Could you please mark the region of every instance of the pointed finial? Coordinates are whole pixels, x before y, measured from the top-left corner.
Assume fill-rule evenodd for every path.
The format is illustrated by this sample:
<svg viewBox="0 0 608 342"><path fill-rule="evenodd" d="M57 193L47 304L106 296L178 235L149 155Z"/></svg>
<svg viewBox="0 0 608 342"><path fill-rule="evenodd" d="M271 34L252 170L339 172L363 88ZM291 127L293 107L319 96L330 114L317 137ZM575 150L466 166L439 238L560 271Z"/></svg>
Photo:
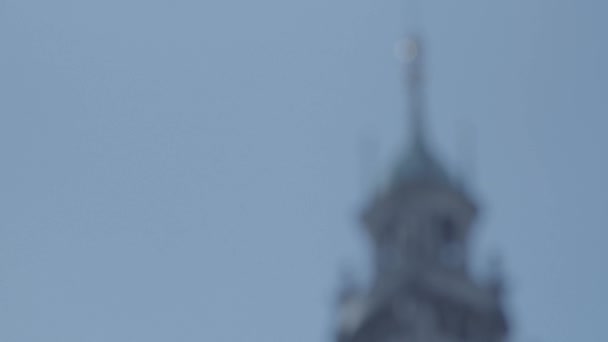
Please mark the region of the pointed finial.
<svg viewBox="0 0 608 342"><path fill-rule="evenodd" d="M420 1L416 0L401 0L404 29L407 34L404 40L400 43L399 50L399 56L404 66L405 71L404 80L407 92L409 128L409 135L412 139L413 149L425 148L425 125L424 121L425 111L423 63L424 56L423 45L421 35L416 33L421 31L422 10Z"/></svg>
<svg viewBox="0 0 608 342"><path fill-rule="evenodd" d="M419 36L411 34L400 44L399 53L400 60L404 63L405 71L405 78L404 82L406 87L407 93L409 124L409 130L414 148L425 148L426 142L424 116L424 97L423 54L423 49L422 42Z"/></svg>
<svg viewBox="0 0 608 342"><path fill-rule="evenodd" d="M414 24L419 14L416 8L418 3L414 0L405 2L405 21L408 28L406 32L411 32L398 46L398 55L404 66L404 79L407 95L407 114L409 121L407 137L411 140L404 156L400 161L396 170L396 181L400 182L423 179L438 182L449 182L448 174L435 159L428 145L427 136L425 98L424 55L423 42L420 34L416 34L420 29Z"/></svg>
<svg viewBox="0 0 608 342"><path fill-rule="evenodd" d="M408 40L407 46L408 50L407 81L411 115L414 143L420 147L424 144L424 107L423 93L422 56L422 49L421 40L414 36L411 36Z"/></svg>

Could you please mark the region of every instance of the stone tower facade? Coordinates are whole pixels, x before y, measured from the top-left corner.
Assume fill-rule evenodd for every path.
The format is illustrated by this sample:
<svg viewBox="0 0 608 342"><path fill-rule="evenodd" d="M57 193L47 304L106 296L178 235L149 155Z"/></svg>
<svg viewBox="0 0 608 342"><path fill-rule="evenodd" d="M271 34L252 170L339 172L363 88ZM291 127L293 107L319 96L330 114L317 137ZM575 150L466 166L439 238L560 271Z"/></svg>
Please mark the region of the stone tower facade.
<svg viewBox="0 0 608 342"><path fill-rule="evenodd" d="M482 284L472 277L468 263L472 228L477 209L474 202L463 187L456 182L433 156L426 140L424 121L423 66L421 39L413 37L406 46L407 78L411 142L401 158L387 187L374 196L364 211L362 217L365 229L371 241L374 254L374 279L367 290L358 290L354 288L345 289L340 297L341 313L337 342L500 342L506 340L508 328L501 302L501 285L499 279Z"/></svg>

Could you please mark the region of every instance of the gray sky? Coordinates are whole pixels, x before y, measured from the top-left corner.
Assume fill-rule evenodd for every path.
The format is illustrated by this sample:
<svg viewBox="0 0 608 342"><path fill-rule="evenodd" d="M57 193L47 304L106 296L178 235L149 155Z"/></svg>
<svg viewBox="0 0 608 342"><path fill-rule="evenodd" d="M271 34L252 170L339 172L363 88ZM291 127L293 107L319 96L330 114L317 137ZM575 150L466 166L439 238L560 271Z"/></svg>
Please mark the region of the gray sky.
<svg viewBox="0 0 608 342"><path fill-rule="evenodd" d="M219 1L159 0L0 0L0 340L13 342L250 341L330 341L339 265L349 261L364 270L367 245L357 230L356 213L366 195L365 184L389 166L404 137L403 98L393 46L404 26L398 0ZM472 125L477 141L475 171L471 177L484 212L479 222L479 264L495 251L501 251L511 287L509 302L519 341L607 341L608 278L605 265L608 215L606 105L608 84L607 5L598 0L427 1L420 12L428 43L432 133L440 153L455 165L471 153L459 143ZM362 141L375 141L380 156L371 173L361 168Z"/></svg>

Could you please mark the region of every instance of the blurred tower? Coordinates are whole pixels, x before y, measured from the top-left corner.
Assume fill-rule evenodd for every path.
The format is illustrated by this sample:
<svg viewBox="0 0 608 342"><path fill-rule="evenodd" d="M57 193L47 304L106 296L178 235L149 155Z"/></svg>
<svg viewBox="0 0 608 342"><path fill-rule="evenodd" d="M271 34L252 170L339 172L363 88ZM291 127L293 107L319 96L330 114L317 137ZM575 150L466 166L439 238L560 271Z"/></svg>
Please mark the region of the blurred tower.
<svg viewBox="0 0 608 342"><path fill-rule="evenodd" d="M371 240L375 256L373 281L369 289L361 290L349 285L340 296L341 314L337 342L395 342L399 341L436 342L460 341L497 342L506 340L508 329L501 302L501 285L499 280L482 285L471 276L468 260L473 221L476 215L476 205L459 183L455 181L435 158L428 144L426 135L424 102L422 43L419 37L411 37L406 46L408 100L409 104L409 147L401 157L387 187L372 198L362 215L364 225Z"/></svg>

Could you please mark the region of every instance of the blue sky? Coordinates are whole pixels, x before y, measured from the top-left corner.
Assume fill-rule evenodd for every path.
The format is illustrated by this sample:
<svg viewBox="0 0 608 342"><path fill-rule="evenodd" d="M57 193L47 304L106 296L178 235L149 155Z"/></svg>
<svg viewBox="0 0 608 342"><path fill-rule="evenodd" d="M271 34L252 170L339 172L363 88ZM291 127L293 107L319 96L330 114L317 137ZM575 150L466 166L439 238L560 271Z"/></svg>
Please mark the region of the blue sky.
<svg viewBox="0 0 608 342"><path fill-rule="evenodd" d="M393 47L402 35L404 24L400 1L353 0L288 2L275 0L248 1L34 0L0 0L0 294L0 340L13 342L174 341L331 341L339 266L347 262L364 274L367 257L366 242L358 230L357 213L372 183L388 168L405 139L404 98ZM605 4L597 1L523 1L495 2L471 1L427 1L420 5L420 22L427 40L430 108L433 138L438 151L454 167L465 165L483 210L478 225L476 262L481 265L497 250L502 255L509 281L509 302L517 341L607 341L604 325L608 303L605 246L608 196L606 189L606 91L608 82ZM370 170L361 166L362 155L372 144L378 155ZM466 162L473 153L460 142L474 131L475 163Z"/></svg>

